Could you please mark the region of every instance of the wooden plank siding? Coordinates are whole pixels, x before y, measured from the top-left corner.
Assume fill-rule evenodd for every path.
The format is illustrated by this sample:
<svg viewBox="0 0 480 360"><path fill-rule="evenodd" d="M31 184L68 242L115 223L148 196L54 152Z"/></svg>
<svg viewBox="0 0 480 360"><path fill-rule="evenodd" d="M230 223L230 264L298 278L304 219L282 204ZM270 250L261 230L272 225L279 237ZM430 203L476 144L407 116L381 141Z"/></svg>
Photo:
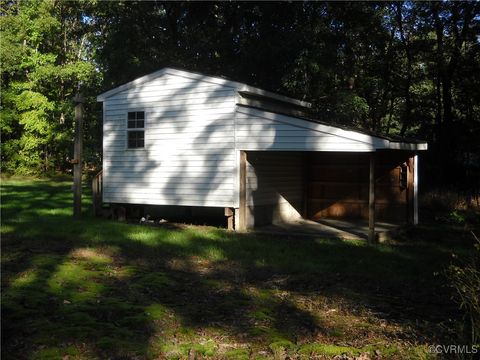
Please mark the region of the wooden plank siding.
<svg viewBox="0 0 480 360"><path fill-rule="evenodd" d="M336 153L315 153L310 156L310 167L308 185L308 217L315 220L328 217L333 218L359 218L368 219L369 179L369 154L361 153L354 154ZM375 210L377 219L405 222L411 204L409 197L412 185L409 180L407 188L401 188L400 183L400 165L408 162L411 155L407 152L397 151L376 151L375 180Z"/></svg>
<svg viewBox="0 0 480 360"><path fill-rule="evenodd" d="M104 99L104 112L103 175L104 179L103 202L135 204L234 207L237 203L234 194L236 167L234 136L235 89L228 86L170 74L166 73L152 80L124 90ZM128 111L145 111L145 149L126 149L127 115Z"/></svg>

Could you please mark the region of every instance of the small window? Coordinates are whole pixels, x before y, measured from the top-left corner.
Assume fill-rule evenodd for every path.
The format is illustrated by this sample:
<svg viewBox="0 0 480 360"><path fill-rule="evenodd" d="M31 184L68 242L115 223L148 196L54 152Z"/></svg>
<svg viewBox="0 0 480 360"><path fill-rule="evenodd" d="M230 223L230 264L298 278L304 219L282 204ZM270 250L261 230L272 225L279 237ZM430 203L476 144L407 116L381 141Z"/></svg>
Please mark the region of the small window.
<svg viewBox="0 0 480 360"><path fill-rule="evenodd" d="M144 131L129 131L128 134L128 148L144 148Z"/></svg>
<svg viewBox="0 0 480 360"><path fill-rule="evenodd" d="M144 135L145 117L145 113L142 111L138 111L134 112L128 112L127 137L127 146L129 149L144 148Z"/></svg>

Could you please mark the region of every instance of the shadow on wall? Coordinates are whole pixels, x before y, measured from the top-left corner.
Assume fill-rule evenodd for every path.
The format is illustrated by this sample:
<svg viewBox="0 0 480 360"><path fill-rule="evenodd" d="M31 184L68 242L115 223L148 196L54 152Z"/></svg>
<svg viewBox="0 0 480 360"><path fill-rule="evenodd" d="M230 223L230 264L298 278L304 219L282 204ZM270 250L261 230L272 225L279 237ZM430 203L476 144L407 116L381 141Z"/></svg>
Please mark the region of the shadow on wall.
<svg viewBox="0 0 480 360"><path fill-rule="evenodd" d="M302 217L303 209L304 185L304 162L305 154L301 152L259 151L247 151L247 198L249 221L249 226L252 227L281 222L293 221Z"/></svg>
<svg viewBox="0 0 480 360"><path fill-rule="evenodd" d="M233 89L209 83L193 81L168 92L168 97L152 100L140 97L139 93L148 88L148 84L135 89L135 93L128 93L121 106L122 112L145 110L146 114L145 137L145 149L139 150L125 149L126 128L122 118L115 117L107 122L114 131L110 131L104 147L104 157L106 166L104 191L108 202L122 204L154 205L159 204L171 206L172 218L203 219L205 214L199 214L198 206L218 207L213 221L218 222L218 213L233 203L234 184L235 152L233 133L234 124ZM158 78L156 86L168 86L168 74L164 80ZM155 211L165 213L165 207ZM106 118L110 117L107 104ZM222 219L222 224L227 220Z"/></svg>
<svg viewBox="0 0 480 360"><path fill-rule="evenodd" d="M349 219L353 220L368 219L369 161L369 153L305 152L251 152L247 152L248 166L247 186L250 221L250 226L258 226L279 222L296 220L302 217L318 220L325 218ZM401 180L401 165L408 163L408 158L413 155L409 152L395 151L379 151L376 156L376 219L401 223L407 222L411 203L407 200L412 190L410 181L402 185Z"/></svg>
<svg viewBox="0 0 480 360"><path fill-rule="evenodd" d="M174 218L180 213L190 220L200 212L190 207L217 207L219 212L233 205L238 182L236 170L236 152L234 135L235 107L233 103L234 89L193 81L168 92L168 97L154 98L148 97L142 98L139 94L148 88L148 84L141 86L132 94L128 93L121 106L122 112L144 109L146 114L145 150L125 150L126 123L118 112L114 120L109 120L107 140L104 157L106 166L104 191L110 202L146 205L159 205L177 206ZM279 135L274 127L270 127L269 144L265 144L266 151L249 151L247 158L249 162L248 181L250 226L297 219L303 215L309 218L334 217L366 218L368 214L368 153L267 151L275 146ZM393 219L405 221L407 213L405 204L406 190L394 185L395 179L390 178L396 167L408 157L404 152L384 152L377 167L377 219ZM159 79L157 86L168 84L168 75L165 80ZM107 102L106 117L110 116ZM278 143L285 143L283 137Z"/></svg>

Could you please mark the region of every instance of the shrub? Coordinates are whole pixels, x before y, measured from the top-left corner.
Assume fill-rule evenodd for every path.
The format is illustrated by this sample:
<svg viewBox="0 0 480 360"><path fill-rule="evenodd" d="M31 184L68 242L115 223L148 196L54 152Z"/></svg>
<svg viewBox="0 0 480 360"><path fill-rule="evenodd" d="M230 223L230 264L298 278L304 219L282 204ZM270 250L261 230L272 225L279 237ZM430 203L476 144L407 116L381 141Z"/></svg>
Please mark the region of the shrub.
<svg viewBox="0 0 480 360"><path fill-rule="evenodd" d="M471 341L471 344L478 344L480 341L480 241L476 235L472 232L476 242L474 246L475 250L471 258L465 263L457 265L453 264L449 266L447 273L451 285L455 291L455 297L465 314L464 331L465 340Z"/></svg>
<svg viewBox="0 0 480 360"><path fill-rule="evenodd" d="M438 190L433 190L426 193L420 198L420 203L423 208L432 209L430 210L449 212L460 211L470 209L480 209L480 198L477 196L466 195L459 192L448 190L444 190L436 189Z"/></svg>

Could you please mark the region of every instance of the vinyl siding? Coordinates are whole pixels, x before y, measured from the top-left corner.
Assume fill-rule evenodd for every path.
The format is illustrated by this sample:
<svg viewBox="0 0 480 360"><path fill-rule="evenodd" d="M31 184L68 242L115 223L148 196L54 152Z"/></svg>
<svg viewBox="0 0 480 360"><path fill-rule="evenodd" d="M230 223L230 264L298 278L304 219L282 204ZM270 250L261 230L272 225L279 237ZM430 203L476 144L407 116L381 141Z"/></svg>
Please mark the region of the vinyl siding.
<svg viewBox="0 0 480 360"><path fill-rule="evenodd" d="M162 76L112 95L104 100L103 151L104 157L103 164L104 184L103 191L104 201L108 203L121 203L161 205L206 206L231 207L235 204L234 191L236 162L234 140L234 120L235 102L234 89L227 86L171 74L163 74ZM128 111L145 111L145 149L126 149Z"/></svg>
<svg viewBox="0 0 480 360"><path fill-rule="evenodd" d="M235 132L236 148L240 150L294 151L374 151L376 147L384 146L384 141L370 136L310 122L302 119L270 112L239 106L237 106L236 115L236 125Z"/></svg>

